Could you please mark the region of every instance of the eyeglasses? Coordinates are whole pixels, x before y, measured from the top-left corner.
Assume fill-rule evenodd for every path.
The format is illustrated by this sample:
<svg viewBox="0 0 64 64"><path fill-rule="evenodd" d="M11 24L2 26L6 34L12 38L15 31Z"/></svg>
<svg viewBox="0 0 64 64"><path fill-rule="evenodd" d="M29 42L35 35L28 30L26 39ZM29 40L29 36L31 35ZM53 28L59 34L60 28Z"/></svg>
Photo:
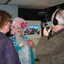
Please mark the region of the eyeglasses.
<svg viewBox="0 0 64 64"><path fill-rule="evenodd" d="M21 27L13 27L16 29L24 29Z"/></svg>

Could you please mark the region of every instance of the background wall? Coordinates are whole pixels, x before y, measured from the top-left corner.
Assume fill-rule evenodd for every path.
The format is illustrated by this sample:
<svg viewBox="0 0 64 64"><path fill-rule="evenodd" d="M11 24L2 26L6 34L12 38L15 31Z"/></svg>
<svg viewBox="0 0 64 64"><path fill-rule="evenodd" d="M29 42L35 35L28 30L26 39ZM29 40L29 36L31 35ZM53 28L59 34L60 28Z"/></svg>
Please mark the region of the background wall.
<svg viewBox="0 0 64 64"><path fill-rule="evenodd" d="M16 5L0 5L0 9L5 10L11 14L12 15L12 19L11 20L15 18L16 17L18 17L18 6Z"/></svg>

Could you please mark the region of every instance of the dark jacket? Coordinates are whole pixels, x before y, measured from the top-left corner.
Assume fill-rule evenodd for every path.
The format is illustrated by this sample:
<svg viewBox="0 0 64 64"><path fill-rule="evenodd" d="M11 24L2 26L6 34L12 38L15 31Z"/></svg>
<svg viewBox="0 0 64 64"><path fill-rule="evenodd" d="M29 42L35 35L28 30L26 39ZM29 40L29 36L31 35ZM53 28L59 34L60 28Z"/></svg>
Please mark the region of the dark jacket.
<svg viewBox="0 0 64 64"><path fill-rule="evenodd" d="M17 54L15 50L12 42L7 36L0 32L0 64L20 64L19 61L18 55Z"/></svg>
<svg viewBox="0 0 64 64"><path fill-rule="evenodd" d="M35 54L36 52L35 56L36 54L36 58L40 60L40 63L38 64L64 64L64 31L63 31L59 33L53 37L52 37L49 39L46 37L45 36L41 37L36 48Z"/></svg>

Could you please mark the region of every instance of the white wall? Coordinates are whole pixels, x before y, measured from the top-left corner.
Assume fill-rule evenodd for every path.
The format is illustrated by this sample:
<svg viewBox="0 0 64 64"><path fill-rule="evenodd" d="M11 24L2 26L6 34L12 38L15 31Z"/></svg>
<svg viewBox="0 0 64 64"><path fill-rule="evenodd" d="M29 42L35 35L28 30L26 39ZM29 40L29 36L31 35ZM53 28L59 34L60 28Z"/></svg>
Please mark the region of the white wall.
<svg viewBox="0 0 64 64"><path fill-rule="evenodd" d="M15 19L13 18L18 17L18 6L16 5L0 5L0 9L4 10L8 12L12 15L12 19Z"/></svg>

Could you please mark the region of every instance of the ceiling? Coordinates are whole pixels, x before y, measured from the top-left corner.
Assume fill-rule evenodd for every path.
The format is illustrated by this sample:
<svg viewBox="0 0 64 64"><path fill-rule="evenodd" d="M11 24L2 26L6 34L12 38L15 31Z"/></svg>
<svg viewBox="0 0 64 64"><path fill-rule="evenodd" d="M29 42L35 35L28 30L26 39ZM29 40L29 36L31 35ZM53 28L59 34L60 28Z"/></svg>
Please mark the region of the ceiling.
<svg viewBox="0 0 64 64"><path fill-rule="evenodd" d="M20 9L21 8L25 8L36 9L43 9L57 5L62 4L60 3L64 3L64 0L0 0L0 4L4 4L8 5L6 4L13 5L18 5Z"/></svg>

